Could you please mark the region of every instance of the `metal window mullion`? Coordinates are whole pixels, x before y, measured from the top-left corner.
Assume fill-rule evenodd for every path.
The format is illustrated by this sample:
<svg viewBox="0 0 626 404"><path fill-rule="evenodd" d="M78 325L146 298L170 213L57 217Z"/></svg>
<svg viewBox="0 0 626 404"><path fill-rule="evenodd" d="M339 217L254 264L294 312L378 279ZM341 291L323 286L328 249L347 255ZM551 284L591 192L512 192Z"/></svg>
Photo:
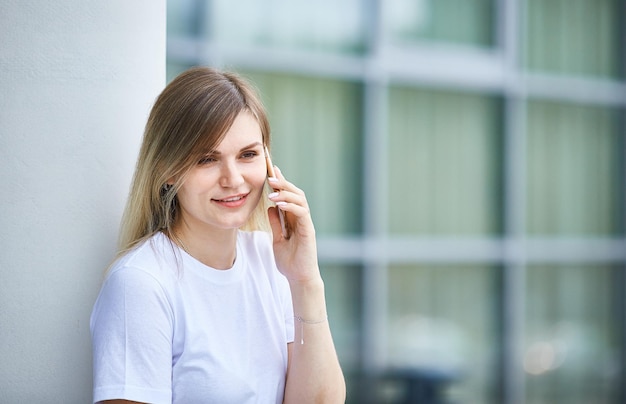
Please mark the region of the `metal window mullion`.
<svg viewBox="0 0 626 404"><path fill-rule="evenodd" d="M508 404L520 404L525 402L525 384L522 360L524 341L527 256L526 255L526 231L525 227L527 191L526 186L526 126L527 114L526 99L522 94L512 93L505 97L505 116L504 169L505 173L504 186L504 228L503 251L503 344L503 371L503 386L504 402Z"/></svg>
<svg viewBox="0 0 626 404"><path fill-rule="evenodd" d="M504 63L504 162L504 205L502 297L503 301L502 321L503 325L503 355L502 362L503 372L502 389L503 401L507 404L522 404L525 400L525 383L522 364L522 353L524 341L526 279L525 240L526 182L526 96L522 80L521 68L523 57L523 10L525 6L524 0L499 0L500 12L497 26L499 37L497 42L502 48Z"/></svg>
<svg viewBox="0 0 626 404"><path fill-rule="evenodd" d="M621 184L619 191L618 217L621 225L619 230L622 240L626 240L624 236L626 231L626 119L626 106L622 106L619 111L617 127L618 133L618 143L617 148L621 151L619 160L620 170L619 184ZM619 306L617 310L621 333L620 344L620 370L622 381L626 374L626 257L623 262L618 266L619 274L618 278L620 281L616 289L617 299ZM621 9L618 9L621 20L618 25L620 30L618 34L621 39L619 51L621 55L620 59L621 65L619 70L622 76L622 82L626 84L626 16L626 2L621 2ZM618 398L618 402L626 402L626 384L620 383Z"/></svg>
<svg viewBox="0 0 626 404"><path fill-rule="evenodd" d="M619 156L620 172L621 175L619 179L620 188L618 191L619 195L618 214L620 226L619 230L622 240L626 240L624 236L626 229L626 137L626 106L622 105L619 110L617 127L618 133L618 143L617 147L620 152ZM622 322L619 326L621 332L620 341L620 367L621 379L623 380L626 374L626 258L618 267L619 272L617 285L615 289L617 296L617 302L618 306L617 310L618 322ZM626 2L621 2L617 10L620 20L618 24L619 30L618 35L620 47L617 51L621 54L619 60L620 64L618 71L621 75L620 79L626 86ZM620 383L617 400L619 402L626 402L626 383Z"/></svg>
<svg viewBox="0 0 626 404"><path fill-rule="evenodd" d="M380 50L384 43L383 16L382 0L368 0L366 4L367 21L372 30L367 40L368 44L363 81L363 179L363 240L361 254L363 262L363 346L363 367L366 372L373 373L383 370L386 365L387 326L387 263L384 256L371 256L369 244L378 242L386 237L388 204L386 188L388 175L387 140L387 83L384 72L380 67Z"/></svg>
<svg viewBox="0 0 626 404"><path fill-rule="evenodd" d="M373 78L364 83L364 160L363 164L364 210L364 240L362 246L362 257L364 264L364 291L363 308L364 334L364 366L367 371L378 370L386 365L387 285L387 263L386 254L371 254L377 250L371 246L384 243L386 236L388 204L386 188L388 180L388 163L385 138L387 91L386 85Z"/></svg>
<svg viewBox="0 0 626 404"><path fill-rule="evenodd" d="M526 187L525 166L526 161L525 132L526 107L524 98L510 94L505 101L505 212L503 268L503 352L504 379L503 381L505 404L520 404L525 402L525 386L522 362L522 355L524 343L526 280L526 270L527 264L525 230Z"/></svg>

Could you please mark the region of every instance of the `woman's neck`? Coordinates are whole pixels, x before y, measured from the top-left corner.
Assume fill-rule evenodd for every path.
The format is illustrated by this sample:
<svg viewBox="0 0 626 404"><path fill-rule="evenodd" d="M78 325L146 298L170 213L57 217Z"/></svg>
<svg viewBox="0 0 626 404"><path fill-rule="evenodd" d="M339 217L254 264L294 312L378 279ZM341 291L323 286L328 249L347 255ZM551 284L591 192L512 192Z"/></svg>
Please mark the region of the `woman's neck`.
<svg viewBox="0 0 626 404"><path fill-rule="evenodd" d="M230 269L234 264L236 257L236 251L237 229L202 231L198 231L183 223L173 227L172 231L173 241L183 249L188 254L205 265L215 269L222 270Z"/></svg>

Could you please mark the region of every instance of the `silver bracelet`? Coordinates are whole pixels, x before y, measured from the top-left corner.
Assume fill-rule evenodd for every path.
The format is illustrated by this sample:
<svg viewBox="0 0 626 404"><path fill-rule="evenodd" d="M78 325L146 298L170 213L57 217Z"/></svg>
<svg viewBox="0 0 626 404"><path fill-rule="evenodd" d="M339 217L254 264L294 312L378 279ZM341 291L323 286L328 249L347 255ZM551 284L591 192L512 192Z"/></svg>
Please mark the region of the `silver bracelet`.
<svg viewBox="0 0 626 404"><path fill-rule="evenodd" d="M308 320L306 320L299 316L294 316L295 319L299 322L300 322L301 333L301 337L300 344L303 345L304 343L304 324L314 325L316 324L320 324L326 322L328 318L328 316L321 320L314 321Z"/></svg>

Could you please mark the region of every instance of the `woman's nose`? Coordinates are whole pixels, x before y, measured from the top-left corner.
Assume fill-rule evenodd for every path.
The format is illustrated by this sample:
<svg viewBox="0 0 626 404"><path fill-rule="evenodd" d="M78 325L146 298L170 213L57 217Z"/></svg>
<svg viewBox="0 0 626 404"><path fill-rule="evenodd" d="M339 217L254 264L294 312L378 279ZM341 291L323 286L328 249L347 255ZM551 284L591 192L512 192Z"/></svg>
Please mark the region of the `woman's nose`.
<svg viewBox="0 0 626 404"><path fill-rule="evenodd" d="M236 163L232 162L224 162L221 168L220 177L220 186L227 188L232 188L236 187L240 185L244 182L243 176Z"/></svg>

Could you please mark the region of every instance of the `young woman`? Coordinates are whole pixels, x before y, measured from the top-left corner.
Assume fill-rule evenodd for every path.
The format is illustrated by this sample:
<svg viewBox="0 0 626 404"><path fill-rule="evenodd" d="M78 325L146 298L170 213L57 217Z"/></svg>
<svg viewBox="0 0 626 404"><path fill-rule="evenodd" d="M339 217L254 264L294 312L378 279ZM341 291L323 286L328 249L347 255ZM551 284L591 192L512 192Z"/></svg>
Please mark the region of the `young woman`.
<svg viewBox="0 0 626 404"><path fill-rule="evenodd" d="M270 140L270 129L265 110L249 84L233 73L198 67L182 73L166 87L151 109L122 225L119 256L108 272L93 311L91 321L94 368L94 401L122 403L337 403L345 401L345 384L328 326L323 283L318 267L315 234L305 194L285 178L276 167L274 177L267 179L266 155ZM283 212L289 233L283 234L278 208ZM266 192L266 179L273 189Z"/></svg>

